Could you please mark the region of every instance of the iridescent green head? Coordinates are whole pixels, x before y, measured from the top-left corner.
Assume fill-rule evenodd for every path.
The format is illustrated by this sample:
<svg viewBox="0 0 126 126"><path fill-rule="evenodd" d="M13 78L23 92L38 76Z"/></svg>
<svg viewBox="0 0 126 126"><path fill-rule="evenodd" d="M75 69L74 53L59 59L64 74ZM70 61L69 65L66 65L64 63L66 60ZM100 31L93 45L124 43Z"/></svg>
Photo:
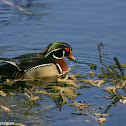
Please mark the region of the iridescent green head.
<svg viewBox="0 0 126 126"><path fill-rule="evenodd" d="M54 42L49 45L42 53L44 55L46 56L44 57L52 57L56 59L62 59L63 57L67 57L72 60L75 61L76 60L72 55L72 49L70 45L64 42L63 42L57 41L59 42Z"/></svg>

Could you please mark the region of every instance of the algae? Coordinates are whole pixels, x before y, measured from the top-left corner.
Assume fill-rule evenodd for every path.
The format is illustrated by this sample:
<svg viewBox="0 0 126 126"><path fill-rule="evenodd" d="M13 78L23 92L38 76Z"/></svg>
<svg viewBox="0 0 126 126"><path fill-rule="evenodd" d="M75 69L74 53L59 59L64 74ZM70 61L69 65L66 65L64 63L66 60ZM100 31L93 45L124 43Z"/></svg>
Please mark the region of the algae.
<svg viewBox="0 0 126 126"><path fill-rule="evenodd" d="M68 72L63 74L57 75L57 80L53 82L53 81L46 83L46 81L42 79L31 80L29 79L18 79L14 80L8 79L2 80L0 84L0 95L4 97L6 97L8 89L9 90L18 89L22 89L24 93L29 99L31 102L28 108L29 109L33 106L36 100L40 100L42 99L36 95L41 94L47 96L56 103L57 107L61 109L64 104L75 107L76 113L72 114L86 115L94 119L98 120L100 124L104 123L107 119L103 116L110 116L110 114L106 114L107 111L114 105L118 102L120 102L124 104L126 104L126 98L125 94L120 95L118 92L118 89L124 89L126 92L126 77L124 72L124 68L126 68L126 63L122 64L120 64L117 58L113 58L116 60L116 65L112 65L106 66L108 65L104 64L101 58L100 49L100 44L99 46L100 62L105 66L100 68L102 72L97 74L91 70L88 74L91 76L89 78L83 75L78 75L80 74L74 75L67 75ZM80 103L75 100L76 97L81 94L78 89L85 88L89 88L91 87L95 87L100 88L109 93L114 100L111 104L107 106L107 108L102 114L95 111L91 108L89 107L93 105L94 104L88 104ZM96 64L90 64L90 68L96 70L97 66ZM2 105L1 104L1 108L5 111L7 111L7 108ZM86 109L89 108L89 112L85 112L84 109ZM42 82L46 84L44 85L40 86ZM102 89L102 87L104 83L104 87ZM38 88L42 86L42 89ZM95 117L99 115L99 118Z"/></svg>

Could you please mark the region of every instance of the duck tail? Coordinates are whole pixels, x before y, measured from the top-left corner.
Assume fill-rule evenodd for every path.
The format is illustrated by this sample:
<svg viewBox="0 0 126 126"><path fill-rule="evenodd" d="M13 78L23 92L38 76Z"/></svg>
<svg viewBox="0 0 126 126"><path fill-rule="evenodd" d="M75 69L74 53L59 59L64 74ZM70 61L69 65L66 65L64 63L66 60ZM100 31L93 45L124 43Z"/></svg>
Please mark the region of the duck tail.
<svg viewBox="0 0 126 126"><path fill-rule="evenodd" d="M18 67L16 63L8 60L6 60L2 58L0 58L0 61L8 63L14 66L20 71L22 70Z"/></svg>

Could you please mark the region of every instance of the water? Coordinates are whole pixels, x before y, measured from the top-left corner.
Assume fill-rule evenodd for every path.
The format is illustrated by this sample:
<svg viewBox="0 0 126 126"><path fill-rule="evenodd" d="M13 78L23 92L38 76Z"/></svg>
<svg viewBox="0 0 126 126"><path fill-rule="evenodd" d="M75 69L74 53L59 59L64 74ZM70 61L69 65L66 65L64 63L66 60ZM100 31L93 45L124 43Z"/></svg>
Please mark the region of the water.
<svg viewBox="0 0 126 126"><path fill-rule="evenodd" d="M73 74L82 74L87 75L90 69L87 65L93 63L99 64L97 66L102 66L99 61L99 58L97 44L102 41L106 47L102 48L102 53L104 53L103 60L107 65L114 64L113 57L117 56L120 62L126 62L125 57L126 47L126 18L125 14L126 10L126 0L97 0L93 1L85 0L74 0L70 1L66 0L63 1L59 0L32 0L31 3L27 1L16 1L11 0L11 2L19 5L28 10L35 15L31 16L23 12L21 12L17 9L4 3L0 2L0 57L6 58L10 58L18 56L23 54L35 52L41 52L46 46L52 42L57 41L63 41L70 44L73 49L73 55L78 59L78 63L71 63L68 61L70 67L75 68L70 72ZM65 125L70 126L77 126L75 125L84 126L82 125L91 126L95 126L99 124L98 121L94 120L87 116L72 115L74 108L67 105L63 105L61 113L55 105L55 103L45 96L39 96L41 97L45 97L45 100L36 101L35 105L29 111L22 104L29 99L24 100L25 98L22 92L21 95L17 92L13 95L8 97L10 105L17 104L16 108L11 107L13 115L13 119L8 113L1 113L0 120L13 121L23 123L23 122L28 125L52 125L61 126ZM103 105L104 109L113 101L110 99L108 100L103 97L109 93L103 92L102 88L97 88L93 87L88 89L86 88L79 90L83 94L75 99L78 100L84 100L88 103L94 104L92 109L97 110L98 107ZM124 118L126 113L126 106L120 103L116 103L118 105L111 108L108 113L114 115L107 117L107 121L103 124L104 126L111 125L119 126L124 126L126 122ZM44 105L53 105L50 109L44 110L42 109ZM28 115L25 118L25 112L28 111ZM99 97L95 99L94 95ZM1 101L5 98L1 97ZM23 97L23 101L22 102L21 97ZM91 120L89 122L84 120Z"/></svg>

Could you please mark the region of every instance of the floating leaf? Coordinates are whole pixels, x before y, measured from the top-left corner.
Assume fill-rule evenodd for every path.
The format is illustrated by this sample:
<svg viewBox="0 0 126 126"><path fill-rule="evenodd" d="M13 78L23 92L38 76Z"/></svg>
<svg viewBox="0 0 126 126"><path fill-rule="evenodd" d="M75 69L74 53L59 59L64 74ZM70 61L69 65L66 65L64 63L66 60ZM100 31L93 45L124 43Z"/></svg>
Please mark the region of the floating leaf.
<svg viewBox="0 0 126 126"><path fill-rule="evenodd" d="M90 71L91 72L88 72L90 76L91 74L91 78L95 77L94 76L94 72Z"/></svg>
<svg viewBox="0 0 126 126"><path fill-rule="evenodd" d="M120 99L119 101L124 104L126 104L126 99Z"/></svg>
<svg viewBox="0 0 126 126"><path fill-rule="evenodd" d="M102 113L104 114L99 113L95 113L96 116L110 116L110 114Z"/></svg>
<svg viewBox="0 0 126 126"><path fill-rule="evenodd" d="M88 83L93 86L100 87L101 85L102 84L106 82L105 80L94 80L96 81L92 80L83 80L84 83Z"/></svg>
<svg viewBox="0 0 126 126"><path fill-rule="evenodd" d="M76 101L72 100L74 102L69 105L76 106L77 108L78 109L82 110L86 108L87 108L93 104L89 104L77 103Z"/></svg>
<svg viewBox="0 0 126 126"><path fill-rule="evenodd" d="M102 117L98 119L100 124L103 124L106 120L106 118Z"/></svg>
<svg viewBox="0 0 126 126"><path fill-rule="evenodd" d="M0 106L4 111L8 112L12 111L10 109L2 105L0 105Z"/></svg>
<svg viewBox="0 0 126 126"><path fill-rule="evenodd" d="M0 95L2 96L6 96L6 94L2 91L0 91Z"/></svg>

